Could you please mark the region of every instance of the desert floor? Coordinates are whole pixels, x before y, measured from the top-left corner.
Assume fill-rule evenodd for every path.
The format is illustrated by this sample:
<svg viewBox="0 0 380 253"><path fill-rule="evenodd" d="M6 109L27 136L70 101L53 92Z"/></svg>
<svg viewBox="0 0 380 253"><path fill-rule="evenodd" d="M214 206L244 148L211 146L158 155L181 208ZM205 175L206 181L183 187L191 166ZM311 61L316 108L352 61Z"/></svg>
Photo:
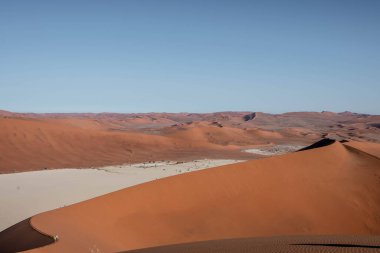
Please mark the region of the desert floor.
<svg viewBox="0 0 380 253"><path fill-rule="evenodd" d="M131 186L161 178L194 171L239 162L239 160L195 160L191 162L182 163L167 161L134 164L130 165L111 166L85 169L57 169L8 174L4 174L0 175L0 201L1 205L0 214L0 231L1 231L12 225L36 214L46 211L72 204Z"/></svg>
<svg viewBox="0 0 380 253"><path fill-rule="evenodd" d="M349 252L345 244L358 244L351 252L379 251L380 217L379 159L380 155L380 116L353 113L299 112L275 115L256 112L225 112L205 114L182 113L178 114L109 114L23 114L0 111L0 253L10 253L28 250L29 252L121 252L132 250L139 252L259 252L301 252L303 248L309 252ZM283 236L302 236L290 241ZM350 235L356 238L336 238L341 235ZM314 238L315 235L325 235L327 239ZM213 246L222 250L208 251Z"/></svg>

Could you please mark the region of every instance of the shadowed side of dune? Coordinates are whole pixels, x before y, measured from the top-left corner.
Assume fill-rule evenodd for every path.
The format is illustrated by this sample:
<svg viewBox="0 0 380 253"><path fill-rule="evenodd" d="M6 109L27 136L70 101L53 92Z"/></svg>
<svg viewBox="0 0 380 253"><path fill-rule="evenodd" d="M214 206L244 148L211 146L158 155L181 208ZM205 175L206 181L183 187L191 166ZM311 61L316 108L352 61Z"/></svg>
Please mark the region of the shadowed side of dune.
<svg viewBox="0 0 380 253"><path fill-rule="evenodd" d="M311 150L312 149L324 147L332 144L335 143L335 140L327 138L325 138L317 142L313 143L313 144L298 150L299 151Z"/></svg>
<svg viewBox="0 0 380 253"><path fill-rule="evenodd" d="M5 230L0 233L0 253L11 253L23 251L32 249L44 246L53 243L54 239L39 232L32 227L30 223L30 219L26 219ZM14 238L18 238L18 240L14 240Z"/></svg>
<svg viewBox="0 0 380 253"><path fill-rule="evenodd" d="M123 253L172 253L178 252L195 253L214 253L218 252L241 253L253 253L257 252L284 253L290 252L294 253L303 252L318 252L322 253L335 252L343 252L347 253L352 252L380 252L380 236L290 236L288 237L276 237L254 238L245 238L205 241L188 243L171 245L135 250L120 252Z"/></svg>

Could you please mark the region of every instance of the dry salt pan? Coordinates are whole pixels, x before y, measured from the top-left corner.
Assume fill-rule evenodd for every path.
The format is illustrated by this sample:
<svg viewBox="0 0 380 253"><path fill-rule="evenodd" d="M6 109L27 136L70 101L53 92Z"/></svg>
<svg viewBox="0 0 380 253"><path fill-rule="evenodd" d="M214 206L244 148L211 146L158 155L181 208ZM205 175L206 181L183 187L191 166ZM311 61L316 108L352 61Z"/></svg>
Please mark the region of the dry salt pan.
<svg viewBox="0 0 380 253"><path fill-rule="evenodd" d="M257 154L265 156L280 155L288 153L294 152L304 147L305 146L295 145L277 145L275 146L267 147L248 149L244 150L245 152Z"/></svg>

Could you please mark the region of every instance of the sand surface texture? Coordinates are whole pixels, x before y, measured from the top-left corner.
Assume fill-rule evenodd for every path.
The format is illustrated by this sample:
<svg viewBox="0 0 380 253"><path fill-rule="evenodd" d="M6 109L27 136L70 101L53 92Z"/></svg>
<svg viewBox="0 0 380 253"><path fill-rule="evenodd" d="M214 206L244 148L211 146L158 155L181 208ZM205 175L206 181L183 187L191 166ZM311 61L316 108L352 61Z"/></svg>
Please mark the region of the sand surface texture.
<svg viewBox="0 0 380 253"><path fill-rule="evenodd" d="M0 110L0 173L11 173L15 172L57 168L75 168L124 164L163 160L188 161L199 159L239 159L246 160L261 157L262 151L251 153L240 151L255 148L259 145L284 148L289 144L304 146L323 138L346 139L361 141L380 142L380 116L346 112L342 113L322 112L301 112L278 114L271 114L256 112L225 112L198 114L194 113L162 113L128 114L105 113L51 114L13 113Z"/></svg>
<svg viewBox="0 0 380 253"><path fill-rule="evenodd" d="M231 239L210 241L206 241L190 243L156 247L146 249L127 251L123 253L175 253L179 252L194 253L217 253L221 252L236 253L302 253L306 252L315 253L351 253L380 252L380 236L289 236L287 237L245 238L239 239Z"/></svg>
<svg viewBox="0 0 380 253"><path fill-rule="evenodd" d="M156 180L128 188L69 206L33 216L30 221L31 226L48 235L59 237L58 241L40 248L31 249L27 252L120 252L137 249L202 241L249 237L268 237L288 235L375 235L380 233L380 159L362 150L350 147L344 143L335 142L330 145L294 153L213 168ZM0 233L3 246L10 247L21 238L28 237L28 233L12 234L9 229ZM371 150L378 150L379 146L371 146ZM196 252L187 249L181 252ZM22 225L16 224L13 230ZM360 146L367 147L364 142Z"/></svg>
<svg viewBox="0 0 380 253"><path fill-rule="evenodd" d="M167 161L115 166L102 167L94 169L62 169L6 174L0 175L0 232L14 224L41 212L50 210L85 200L127 187L160 178L207 168L233 163L239 161L233 160L197 160L192 162L180 163Z"/></svg>

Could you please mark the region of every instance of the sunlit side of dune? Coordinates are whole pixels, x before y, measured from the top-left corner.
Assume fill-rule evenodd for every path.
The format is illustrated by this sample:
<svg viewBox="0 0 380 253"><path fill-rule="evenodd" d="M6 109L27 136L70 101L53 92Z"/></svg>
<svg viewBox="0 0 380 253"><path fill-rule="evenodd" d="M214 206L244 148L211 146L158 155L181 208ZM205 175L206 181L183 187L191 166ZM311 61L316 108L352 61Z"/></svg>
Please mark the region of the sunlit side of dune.
<svg viewBox="0 0 380 253"><path fill-rule="evenodd" d="M231 141L228 136L228 130L221 130L216 127L196 130L201 138L195 140L191 137L192 131L185 131L179 136L167 134L157 135L139 132L119 131L111 131L95 126L93 121L86 120L38 119L22 119L0 118L0 173L5 173L56 168L72 168L111 165L163 160L187 160L207 158L222 158L243 159L254 158L253 154L241 153L239 148L229 145ZM221 139L223 146L213 142L207 137L215 135L226 137ZM253 134L250 138L250 143L260 143Z"/></svg>
<svg viewBox="0 0 380 253"><path fill-rule="evenodd" d="M32 225L47 234L60 237L58 242L29 252L80 252L98 249L102 252L114 252L156 246L199 241L244 237L295 235L351 235L367 235L380 233L380 182L379 159L362 151L353 151L340 143L336 142L328 146L281 156L245 162L158 180L112 193L84 202L38 215L31 219Z"/></svg>

